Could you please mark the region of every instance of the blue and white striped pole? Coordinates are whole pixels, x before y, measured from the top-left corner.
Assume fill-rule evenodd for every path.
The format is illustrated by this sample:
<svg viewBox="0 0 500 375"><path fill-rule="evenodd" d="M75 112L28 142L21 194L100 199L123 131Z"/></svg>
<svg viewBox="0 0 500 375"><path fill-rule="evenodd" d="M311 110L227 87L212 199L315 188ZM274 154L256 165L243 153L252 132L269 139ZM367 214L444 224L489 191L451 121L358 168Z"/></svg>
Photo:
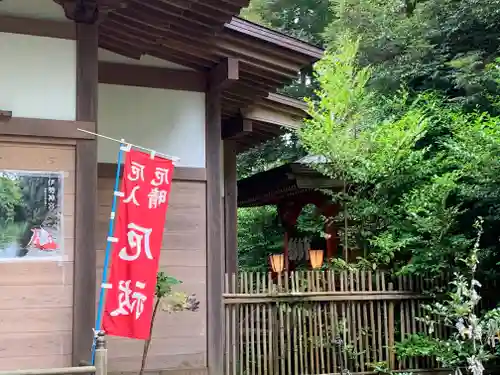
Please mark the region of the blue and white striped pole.
<svg viewBox="0 0 500 375"><path fill-rule="evenodd" d="M101 329L104 305L105 289L109 288L107 284L109 263L113 239L114 227L114 221L116 214L116 210L119 193L120 173L123 156L124 152L128 151L129 147L125 145L124 140L121 141L117 159L117 164L112 204L111 209L105 253L102 275L102 278L96 320L94 336L92 347L92 355L91 362L93 366L95 363L96 340L97 334Z"/></svg>

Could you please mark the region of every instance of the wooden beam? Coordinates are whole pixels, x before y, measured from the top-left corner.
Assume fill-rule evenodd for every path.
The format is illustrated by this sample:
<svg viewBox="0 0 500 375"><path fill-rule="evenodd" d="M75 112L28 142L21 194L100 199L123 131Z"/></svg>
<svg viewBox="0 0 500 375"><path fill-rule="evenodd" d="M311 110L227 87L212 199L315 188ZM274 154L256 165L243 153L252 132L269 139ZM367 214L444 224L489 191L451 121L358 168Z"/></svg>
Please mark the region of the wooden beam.
<svg viewBox="0 0 500 375"><path fill-rule="evenodd" d="M72 362L75 367L82 361L90 359L93 336L93 329L95 324L96 290L96 259L95 226L97 214L97 140L77 140L76 147L75 240L73 295L73 339ZM98 26L94 25L77 24L76 46L77 58L76 88L77 92L76 119L93 122L95 133L97 129L98 56Z"/></svg>
<svg viewBox="0 0 500 375"><path fill-rule="evenodd" d="M224 312L222 296L225 265L225 255L223 235L223 212L221 179L222 181L222 160L221 156L222 146L221 134L222 128L221 108L222 96L220 89L222 80L213 81L213 83L220 83L206 93L206 123L205 134L206 144L205 148L207 180L206 186L207 242L207 325L207 355L208 375L223 375L224 339ZM212 72L211 77L217 77L219 73Z"/></svg>
<svg viewBox="0 0 500 375"><path fill-rule="evenodd" d="M210 91L220 91L224 90L228 88L234 83L238 81L239 77L239 60L232 58L224 58L215 68L211 70L209 74L208 89Z"/></svg>
<svg viewBox="0 0 500 375"><path fill-rule="evenodd" d="M237 174L236 151L236 145L234 141L226 140L223 142L224 152L224 207L225 229L225 273L232 274L237 272L238 259L237 248Z"/></svg>
<svg viewBox="0 0 500 375"><path fill-rule="evenodd" d="M247 119L261 122L279 126L292 129L298 129L302 126L303 118L270 108L258 105L254 105L242 110L242 115Z"/></svg>
<svg viewBox="0 0 500 375"><path fill-rule="evenodd" d="M19 136L45 137L52 138L77 139L95 139L95 136L76 130L79 128L94 132L95 130L95 122L51 120L30 118L23 118L15 117L2 119L0 115L0 135Z"/></svg>
<svg viewBox="0 0 500 375"><path fill-rule="evenodd" d="M48 37L73 40L76 38L76 31L74 23L68 22L21 17L0 15L0 32Z"/></svg>
<svg viewBox="0 0 500 375"><path fill-rule="evenodd" d="M107 62L100 61L99 64L99 83L119 85L144 87L185 91L205 92L207 83L205 73L188 70L177 70L166 68L144 66Z"/></svg>
<svg viewBox="0 0 500 375"><path fill-rule="evenodd" d="M226 140L233 139L237 139L245 136L251 133L253 129L252 120L246 119L241 116L236 116L238 117L224 121L222 128L222 139Z"/></svg>
<svg viewBox="0 0 500 375"><path fill-rule="evenodd" d="M285 73L287 71L292 77L296 77L302 66L307 65L307 60L291 62L288 60L283 58L283 51L272 49L269 51L264 51L246 46L241 46L241 42L238 37L235 42L221 38L216 41L216 47L221 51L236 53L241 57L241 59L252 61L258 60L258 66L262 66L277 67Z"/></svg>
<svg viewBox="0 0 500 375"><path fill-rule="evenodd" d="M265 99L273 103L278 103L284 105L284 106L293 108L298 109L306 113L309 107L307 103L303 100L300 100L287 96L274 93L270 93Z"/></svg>
<svg viewBox="0 0 500 375"><path fill-rule="evenodd" d="M183 167L176 166L173 175L173 181L192 181L205 182L207 178L205 168ZM116 170L117 166L116 163L98 163L98 178L114 178L116 174ZM120 178L122 175L123 168L120 172Z"/></svg>

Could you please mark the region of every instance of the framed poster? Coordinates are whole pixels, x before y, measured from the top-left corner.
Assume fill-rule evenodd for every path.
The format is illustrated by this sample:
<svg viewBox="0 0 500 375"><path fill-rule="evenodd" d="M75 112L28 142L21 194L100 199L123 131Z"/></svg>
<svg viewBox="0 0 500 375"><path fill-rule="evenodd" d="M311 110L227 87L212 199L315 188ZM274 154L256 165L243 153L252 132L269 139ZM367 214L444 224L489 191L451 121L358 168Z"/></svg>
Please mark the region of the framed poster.
<svg viewBox="0 0 500 375"><path fill-rule="evenodd" d="M63 254L63 182L64 174L60 172L38 172L11 170L0 170L0 262L22 260L60 260Z"/></svg>

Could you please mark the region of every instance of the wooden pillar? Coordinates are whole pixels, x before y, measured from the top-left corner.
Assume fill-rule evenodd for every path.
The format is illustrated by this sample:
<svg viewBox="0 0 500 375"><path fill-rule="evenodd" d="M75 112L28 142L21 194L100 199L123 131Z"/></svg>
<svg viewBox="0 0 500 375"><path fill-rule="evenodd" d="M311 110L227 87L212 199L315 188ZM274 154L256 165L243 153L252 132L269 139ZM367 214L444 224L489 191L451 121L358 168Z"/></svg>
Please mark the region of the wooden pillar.
<svg viewBox="0 0 500 375"><path fill-rule="evenodd" d="M207 183L206 187L207 221L207 362L209 375L223 375L224 345L224 317L223 298L225 262L224 220L224 213L222 201L222 162L221 151L223 146L222 139L222 91L232 82L238 79L238 61L233 59L224 59L209 73L208 86L206 96L206 147L206 161Z"/></svg>
<svg viewBox="0 0 500 375"><path fill-rule="evenodd" d="M91 359L91 349L95 319L96 261L95 230L95 223L97 215L97 139L90 140L77 140L76 147L75 241L74 261L73 324L73 339L72 362L76 367L81 361L87 361ZM76 86L77 92L76 115L77 121L87 121L97 123L98 62L98 32L97 25L76 24L76 45L77 65ZM97 125L95 125L93 131L97 131Z"/></svg>
<svg viewBox="0 0 500 375"><path fill-rule="evenodd" d="M283 252L284 256L284 270L288 272L290 271L289 262L289 234L288 229L285 229L284 240Z"/></svg>
<svg viewBox="0 0 500 375"><path fill-rule="evenodd" d="M220 149L222 145L220 137L221 123L221 116L220 111L221 97L220 93L213 92L207 93L206 104L207 119L206 124L206 159L207 181L206 191L207 217L207 335L208 367L210 375L217 375L222 374L222 364L223 348L222 344L223 314L222 298L223 288L224 254L224 243L222 239L222 225L223 215L221 197L221 170Z"/></svg>
<svg viewBox="0 0 500 375"><path fill-rule="evenodd" d="M325 226L325 232L328 236L326 243L327 247L326 252L326 259L328 260L338 255L338 238L337 228L333 220L337 214L339 210L338 205L329 202L322 207L322 213L327 219Z"/></svg>
<svg viewBox="0 0 500 375"><path fill-rule="evenodd" d="M328 236L326 240L326 256L325 258L329 260L337 255L337 242L336 236L337 238L335 225L331 223L326 223L325 226L325 232Z"/></svg>
<svg viewBox="0 0 500 375"><path fill-rule="evenodd" d="M235 145L234 141L228 140L223 141L224 153L224 193L225 215L225 272L231 274L237 272L238 263L237 244L237 176L236 153Z"/></svg>

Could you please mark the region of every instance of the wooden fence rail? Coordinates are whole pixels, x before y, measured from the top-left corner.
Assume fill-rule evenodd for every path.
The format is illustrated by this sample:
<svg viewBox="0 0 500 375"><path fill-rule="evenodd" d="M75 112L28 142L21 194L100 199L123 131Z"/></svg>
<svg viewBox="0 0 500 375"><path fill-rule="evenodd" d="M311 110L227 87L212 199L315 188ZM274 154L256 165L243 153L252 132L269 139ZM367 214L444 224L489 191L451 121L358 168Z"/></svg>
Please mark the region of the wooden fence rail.
<svg viewBox="0 0 500 375"><path fill-rule="evenodd" d="M95 366L87 366L73 367L59 368L37 369L18 370L0 371L0 375L63 375L84 374L107 375L107 351L104 333L99 333L96 343L95 360Z"/></svg>
<svg viewBox="0 0 500 375"><path fill-rule="evenodd" d="M415 318L422 316L422 300L428 298L421 293L436 280L404 277L392 279L384 272L355 271L345 272L321 271L301 271L274 277L270 274L242 272L238 275L226 275L224 296L226 325L225 352L225 375L266 375L305 374L310 375L339 373L344 369L360 373L370 372L375 363L386 362L393 370L436 368L435 362L426 359L397 361L393 349L395 341L425 329L422 323ZM445 334L440 326L435 334Z"/></svg>
<svg viewBox="0 0 500 375"><path fill-rule="evenodd" d="M96 374L96 367L92 366L82 366L80 367L53 368L49 369L40 369L18 370L4 371L0 371L0 375L61 375L84 374Z"/></svg>

